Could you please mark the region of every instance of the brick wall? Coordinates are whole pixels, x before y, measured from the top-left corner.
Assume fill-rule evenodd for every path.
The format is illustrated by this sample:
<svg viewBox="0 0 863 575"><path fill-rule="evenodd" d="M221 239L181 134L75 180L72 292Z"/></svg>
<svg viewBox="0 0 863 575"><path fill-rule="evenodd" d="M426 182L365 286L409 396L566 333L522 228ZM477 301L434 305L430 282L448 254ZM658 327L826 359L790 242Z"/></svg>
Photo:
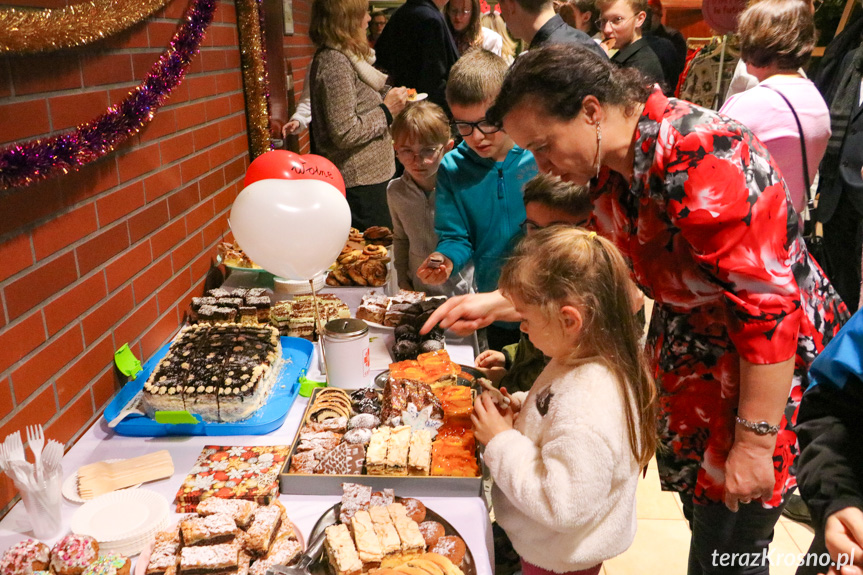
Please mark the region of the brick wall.
<svg viewBox="0 0 863 575"><path fill-rule="evenodd" d="M284 42L285 58L291 61L293 72L295 100L299 101L309 67L315 52L315 48L308 36L312 0L293 0L294 35L290 36L284 36ZM300 153L309 153L309 138L308 131L304 131L300 136Z"/></svg>
<svg viewBox="0 0 863 575"><path fill-rule="evenodd" d="M248 161L247 140L234 3L221 0L202 47L184 81L141 134L84 170L33 186L0 193L0 438L29 424L45 424L47 437L72 442L97 418L120 384L112 365L113 351L128 342L136 356L145 360L171 337L182 321L190 297L200 292L218 242L226 231L229 208L240 189ZM143 79L176 30L189 0L176 0L143 23L99 45L42 56L0 57L0 144L51 134L96 117ZM0 475L0 517L5 513L15 495L10 480Z"/></svg>

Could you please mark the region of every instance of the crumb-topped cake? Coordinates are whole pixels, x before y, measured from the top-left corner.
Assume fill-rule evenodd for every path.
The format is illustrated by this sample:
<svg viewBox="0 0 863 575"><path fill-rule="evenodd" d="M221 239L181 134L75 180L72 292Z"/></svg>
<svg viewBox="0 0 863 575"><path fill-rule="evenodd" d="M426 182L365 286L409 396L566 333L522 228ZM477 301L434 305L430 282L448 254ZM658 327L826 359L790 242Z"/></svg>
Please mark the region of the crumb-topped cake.
<svg viewBox="0 0 863 575"><path fill-rule="evenodd" d="M281 351L278 330L270 326L254 326L234 324L200 325L184 327L170 347L166 356L158 365L144 386L143 406L151 418L156 411L187 411L201 416L206 422L234 422L248 418L264 404L274 382Z"/></svg>

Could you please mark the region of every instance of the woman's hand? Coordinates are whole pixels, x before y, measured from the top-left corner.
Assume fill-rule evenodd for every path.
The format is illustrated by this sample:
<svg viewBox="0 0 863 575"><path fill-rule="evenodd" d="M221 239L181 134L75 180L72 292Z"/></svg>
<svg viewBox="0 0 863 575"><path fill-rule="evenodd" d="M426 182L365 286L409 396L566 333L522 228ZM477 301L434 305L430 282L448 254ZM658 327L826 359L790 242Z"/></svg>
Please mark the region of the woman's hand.
<svg viewBox="0 0 863 575"><path fill-rule="evenodd" d="M450 298L433 313L421 329L420 334L428 333L434 326L439 324L442 328L447 329L461 336L465 336L498 320L511 321L520 321L519 316L509 300L503 297L499 291L488 293L472 294Z"/></svg>
<svg viewBox="0 0 863 575"><path fill-rule="evenodd" d="M383 102L390 112L390 114L394 117L400 113L404 108L406 104L408 96L408 89L404 87L396 87L389 90L384 98Z"/></svg>
<svg viewBox="0 0 863 575"><path fill-rule="evenodd" d="M504 368L506 364L506 360L505 356L502 352L494 350L487 350L483 352L476 358L475 363L476 367L481 368Z"/></svg>
<svg viewBox="0 0 863 575"><path fill-rule="evenodd" d="M737 512L740 504L747 504L759 499L768 499L772 497L775 481L773 461L773 455L775 448L775 436L765 436L773 439L772 448L770 442L756 443L737 439L733 445L726 460L725 475L725 504L733 512ZM738 435L742 433L754 434L750 431L741 431L738 425Z"/></svg>
<svg viewBox="0 0 863 575"><path fill-rule="evenodd" d="M444 283L452 274L454 267L453 262L447 257L437 252L433 252L426 259L417 270L416 275L425 283L431 285L439 285ZM437 261L444 260L438 265L431 265L431 259L436 256Z"/></svg>
<svg viewBox="0 0 863 575"><path fill-rule="evenodd" d="M300 131L300 125L299 121L295 120L291 120L282 127L282 134L283 138L287 138L290 135L297 135Z"/></svg>
<svg viewBox="0 0 863 575"><path fill-rule="evenodd" d="M476 400L474 408L474 413L470 416L472 420L476 439L486 446L497 434L513 429L513 411L509 408L501 411L492 399L488 392L483 392Z"/></svg>
<svg viewBox="0 0 863 575"><path fill-rule="evenodd" d="M825 543L833 563L827 575L863 575L863 510L852 506L839 510L828 517L825 526ZM853 557L853 563L849 563Z"/></svg>

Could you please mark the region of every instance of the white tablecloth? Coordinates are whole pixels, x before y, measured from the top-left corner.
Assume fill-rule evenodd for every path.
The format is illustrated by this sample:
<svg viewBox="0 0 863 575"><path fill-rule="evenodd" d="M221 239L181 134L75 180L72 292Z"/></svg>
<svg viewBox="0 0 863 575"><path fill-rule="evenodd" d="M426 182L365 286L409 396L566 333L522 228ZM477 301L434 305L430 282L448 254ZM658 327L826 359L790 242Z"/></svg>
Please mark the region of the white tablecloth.
<svg viewBox="0 0 863 575"><path fill-rule="evenodd" d="M159 493L167 499L175 519L181 516L173 512L175 494L205 445L288 445L292 442L308 400L298 396L282 427L266 436L211 437L207 436L146 438L124 437L109 431L105 422L102 418L84 434L63 458L64 478L69 476L82 465L107 459L135 457L166 448L172 455L175 471L171 478L145 484L142 488L149 489ZM480 497L451 498L437 497L422 497L422 501L452 524L464 538L475 559L479 575L490 575L493 571L493 551L491 529L486 505ZM318 518L337 501L337 497L325 496L283 495L279 496L287 510L290 518L299 528L306 539ZM24 506L19 502L0 523L0 553L15 543L32 535ZM471 345L448 343L447 348L453 360L459 363L473 365L474 352ZM64 499L62 505L63 532L53 539L44 542L51 545L68 531L73 515L81 506ZM345 289L336 291L354 310L361 290ZM309 375L311 379L320 379L317 358L313 358ZM387 334L373 329L372 336Z"/></svg>

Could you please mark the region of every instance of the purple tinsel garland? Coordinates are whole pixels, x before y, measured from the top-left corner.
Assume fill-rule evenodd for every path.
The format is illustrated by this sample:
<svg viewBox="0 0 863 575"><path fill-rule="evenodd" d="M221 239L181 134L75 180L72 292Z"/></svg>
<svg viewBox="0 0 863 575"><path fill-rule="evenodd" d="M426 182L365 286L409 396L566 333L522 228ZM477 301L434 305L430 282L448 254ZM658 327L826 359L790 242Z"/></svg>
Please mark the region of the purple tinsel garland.
<svg viewBox="0 0 863 575"><path fill-rule="evenodd" d="M22 187L53 176L75 170L105 155L145 126L177 85L182 81L193 56L197 53L205 31L212 20L217 0L193 0L185 15L183 25L174 36L169 47L154 65L147 78L120 103L109 108L106 113L92 121L79 126L73 131L46 139L40 139L0 149L0 188Z"/></svg>

